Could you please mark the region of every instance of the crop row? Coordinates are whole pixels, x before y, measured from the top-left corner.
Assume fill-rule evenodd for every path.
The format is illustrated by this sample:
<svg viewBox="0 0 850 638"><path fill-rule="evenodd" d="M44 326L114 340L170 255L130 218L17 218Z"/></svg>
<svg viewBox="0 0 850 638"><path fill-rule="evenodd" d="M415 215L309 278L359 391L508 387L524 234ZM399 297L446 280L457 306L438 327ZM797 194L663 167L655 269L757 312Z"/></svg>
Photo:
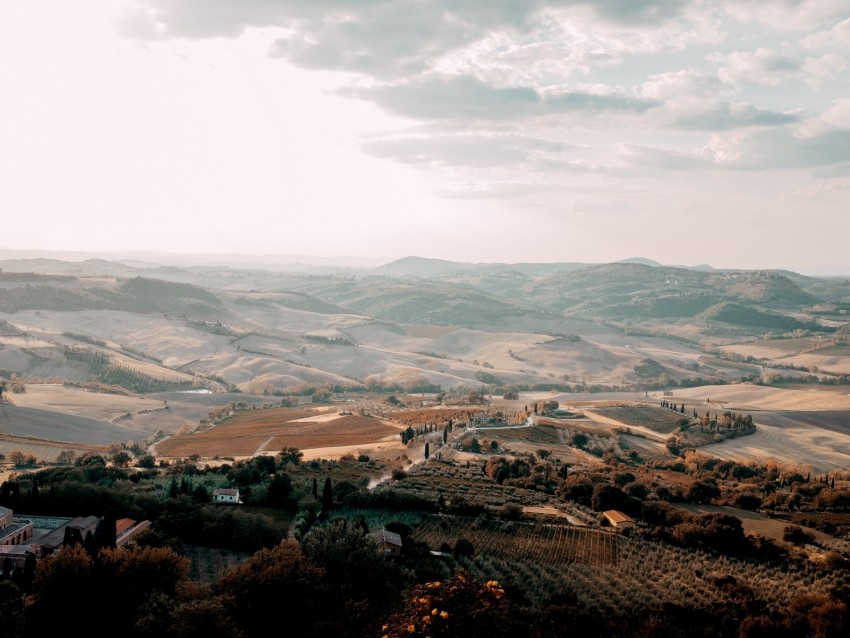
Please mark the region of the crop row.
<svg viewBox="0 0 850 638"><path fill-rule="evenodd" d="M414 539L425 543L433 550L453 548L460 538L470 541L476 554L536 562L541 564L560 565L568 563L580 563L594 565L618 565L619 547L617 534L570 525L498 521L485 518L474 519L448 516L431 516L414 530Z"/></svg>
<svg viewBox="0 0 850 638"><path fill-rule="evenodd" d="M582 606L603 614L621 614L640 609L659 609L666 603L705 609L757 600L768 612L785 610L799 596L829 596L831 591L846 584L846 572L826 572L810 566L803 566L790 570L643 540L629 540L598 532L615 540L621 548L618 564L594 564L583 561L556 561L527 556L513 556L495 552L478 553L473 557L458 557L458 563L482 580L498 580L537 606L556 596L574 597Z"/></svg>

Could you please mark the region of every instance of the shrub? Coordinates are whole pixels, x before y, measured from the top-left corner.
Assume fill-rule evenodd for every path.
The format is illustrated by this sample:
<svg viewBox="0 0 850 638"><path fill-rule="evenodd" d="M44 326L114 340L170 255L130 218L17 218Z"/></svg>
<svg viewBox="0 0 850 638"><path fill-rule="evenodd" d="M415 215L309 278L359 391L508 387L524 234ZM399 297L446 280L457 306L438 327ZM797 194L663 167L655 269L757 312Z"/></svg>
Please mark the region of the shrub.
<svg viewBox="0 0 850 638"><path fill-rule="evenodd" d="M814 537L810 534L804 531L801 527L793 525L785 527L783 531L782 540L793 544L799 546L806 544L810 544L814 541Z"/></svg>

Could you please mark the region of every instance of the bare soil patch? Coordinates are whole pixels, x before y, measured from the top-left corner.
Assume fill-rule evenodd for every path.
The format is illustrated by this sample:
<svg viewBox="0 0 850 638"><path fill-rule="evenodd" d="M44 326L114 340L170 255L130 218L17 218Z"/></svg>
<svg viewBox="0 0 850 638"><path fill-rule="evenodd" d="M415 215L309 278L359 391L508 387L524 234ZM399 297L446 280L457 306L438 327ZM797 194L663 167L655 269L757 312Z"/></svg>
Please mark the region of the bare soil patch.
<svg viewBox="0 0 850 638"><path fill-rule="evenodd" d="M244 456L266 451L277 451L286 447L295 447L303 451L308 449L374 444L387 435L399 433L397 429L371 417L330 415L330 420L314 421L305 421L301 419L316 417L316 413L283 408L262 410L252 410L240 413L212 429L188 435L178 435L160 442L157 447L157 454L163 456L189 456L195 454L202 456Z"/></svg>

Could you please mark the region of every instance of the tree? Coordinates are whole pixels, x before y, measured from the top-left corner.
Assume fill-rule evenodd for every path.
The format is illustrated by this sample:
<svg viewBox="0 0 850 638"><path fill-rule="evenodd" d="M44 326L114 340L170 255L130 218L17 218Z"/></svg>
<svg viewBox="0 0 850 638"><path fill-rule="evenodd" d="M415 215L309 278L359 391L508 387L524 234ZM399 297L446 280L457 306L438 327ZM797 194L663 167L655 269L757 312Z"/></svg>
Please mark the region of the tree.
<svg viewBox="0 0 850 638"><path fill-rule="evenodd" d="M465 538L458 538L453 549L453 555L456 557L463 556L472 558L474 555L474 547L471 541Z"/></svg>
<svg viewBox="0 0 850 638"><path fill-rule="evenodd" d="M335 519L325 526L313 529L303 541L303 552L313 563L324 571L322 581L327 593L321 600L323 620L339 623L340 627L330 627L321 635L334 636L360 636L373 635L366 628L381 616L385 615L396 602L401 591L409 582L412 575L395 561L381 559L381 548L374 538L365 534L358 524L349 524L345 519Z"/></svg>
<svg viewBox="0 0 850 638"><path fill-rule="evenodd" d="M291 462L295 465L299 465L303 457L303 453L298 448L292 447L287 447L280 451L280 465L283 466Z"/></svg>
<svg viewBox="0 0 850 638"><path fill-rule="evenodd" d="M95 530L94 539L95 545L99 548L116 548L117 522L114 516L105 515L99 521Z"/></svg>
<svg viewBox="0 0 850 638"><path fill-rule="evenodd" d="M68 450L64 450L59 452L56 459L56 463L60 465L69 465L73 463L75 455L73 451Z"/></svg>
<svg viewBox="0 0 850 638"><path fill-rule="evenodd" d="M290 624L288 635L302 636L308 633L306 628L299 633L296 626L305 625L314 619L321 618L324 613L323 605L329 594L322 592L321 581L324 572L304 555L301 545L295 540L287 539L271 549L261 549L245 561L225 571L216 584L214 589L233 610L233 619L248 637L268 635L268 628L278 626L281 620L281 604L285 604L288 609L297 610L300 622Z"/></svg>
<svg viewBox="0 0 850 638"><path fill-rule="evenodd" d="M799 546L812 543L814 542L814 537L802 529L800 526L790 525L783 528L782 540L793 544Z"/></svg>
<svg viewBox="0 0 850 638"><path fill-rule="evenodd" d="M591 499L591 507L597 511L604 511L614 509L622 509L626 501L626 496L620 488L612 485L600 484L596 484L593 489L593 493Z"/></svg>
<svg viewBox="0 0 850 638"><path fill-rule="evenodd" d="M135 466L146 469L154 469L156 466L156 459L150 454L142 455L137 461Z"/></svg>
<svg viewBox="0 0 850 638"><path fill-rule="evenodd" d="M429 458L430 454L430 447L428 442L426 442L424 452L424 456L426 460Z"/></svg>
<svg viewBox="0 0 850 638"><path fill-rule="evenodd" d="M9 455L9 460L17 467L23 467L26 462L26 455L22 451L18 450L13 450Z"/></svg>
<svg viewBox="0 0 850 638"><path fill-rule="evenodd" d="M330 477L327 477L324 483L322 494L322 512L326 514L330 512L333 508L333 489Z"/></svg>
<svg viewBox="0 0 850 638"><path fill-rule="evenodd" d="M269 485L267 492L267 500L270 505L277 506L285 505L290 494L291 490L291 479L288 474L281 472L277 472L274 476Z"/></svg>
<svg viewBox="0 0 850 638"><path fill-rule="evenodd" d="M312 490L311 490L313 498L318 498L318 489L317 480L314 476L312 482Z"/></svg>
<svg viewBox="0 0 850 638"><path fill-rule="evenodd" d="M113 463L116 467L126 467L131 459L130 455L124 451L120 451L114 455L112 459Z"/></svg>

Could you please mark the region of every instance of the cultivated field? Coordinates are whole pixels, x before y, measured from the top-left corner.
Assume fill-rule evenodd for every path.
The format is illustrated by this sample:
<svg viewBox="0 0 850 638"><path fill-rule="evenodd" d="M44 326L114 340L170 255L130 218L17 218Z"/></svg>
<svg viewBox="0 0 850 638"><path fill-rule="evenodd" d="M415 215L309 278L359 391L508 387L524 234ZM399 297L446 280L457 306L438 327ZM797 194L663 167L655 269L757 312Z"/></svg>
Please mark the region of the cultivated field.
<svg viewBox="0 0 850 638"><path fill-rule="evenodd" d="M785 521L766 517L754 512L733 507L699 504L680 504L677 506L694 514L720 513L735 516L741 520L743 529L746 534L753 535L757 534L774 540L781 541L783 536L783 530L789 523ZM823 543L832 540L830 536L812 529L806 528L806 532L810 534L819 542Z"/></svg>
<svg viewBox="0 0 850 638"><path fill-rule="evenodd" d="M250 456L264 452L276 452L287 447L295 447L301 450L343 446L363 446L381 442L385 437L398 436L399 429L373 417L326 415L319 416L316 412L283 408L241 411L214 428L187 435L176 435L157 444L156 449L157 456L184 457L197 454L203 457L224 456Z"/></svg>
<svg viewBox="0 0 850 638"><path fill-rule="evenodd" d="M686 399L701 405L710 400L710 409L732 410L736 411L763 410L777 411L782 410L850 410L850 397L847 390L823 389L817 386L791 389L744 384L720 385L677 389L673 391L672 401Z"/></svg>
<svg viewBox="0 0 850 638"><path fill-rule="evenodd" d="M22 407L51 411L105 421L109 421L124 414L163 409L163 402L139 396L128 396L116 394L100 393L72 387L67 387L60 384L36 384L28 383L26 387L26 392L18 394L7 394L5 398L11 404Z"/></svg>
<svg viewBox="0 0 850 638"><path fill-rule="evenodd" d="M472 543L474 553L516 560L528 560L545 564L560 565L576 562L591 565L617 566L619 553L619 540L616 534L572 525L514 522L503 522L485 518L475 519L445 516L430 517L415 529L414 540L426 543L432 551L439 551L443 548L453 548L459 539L466 539Z"/></svg>

